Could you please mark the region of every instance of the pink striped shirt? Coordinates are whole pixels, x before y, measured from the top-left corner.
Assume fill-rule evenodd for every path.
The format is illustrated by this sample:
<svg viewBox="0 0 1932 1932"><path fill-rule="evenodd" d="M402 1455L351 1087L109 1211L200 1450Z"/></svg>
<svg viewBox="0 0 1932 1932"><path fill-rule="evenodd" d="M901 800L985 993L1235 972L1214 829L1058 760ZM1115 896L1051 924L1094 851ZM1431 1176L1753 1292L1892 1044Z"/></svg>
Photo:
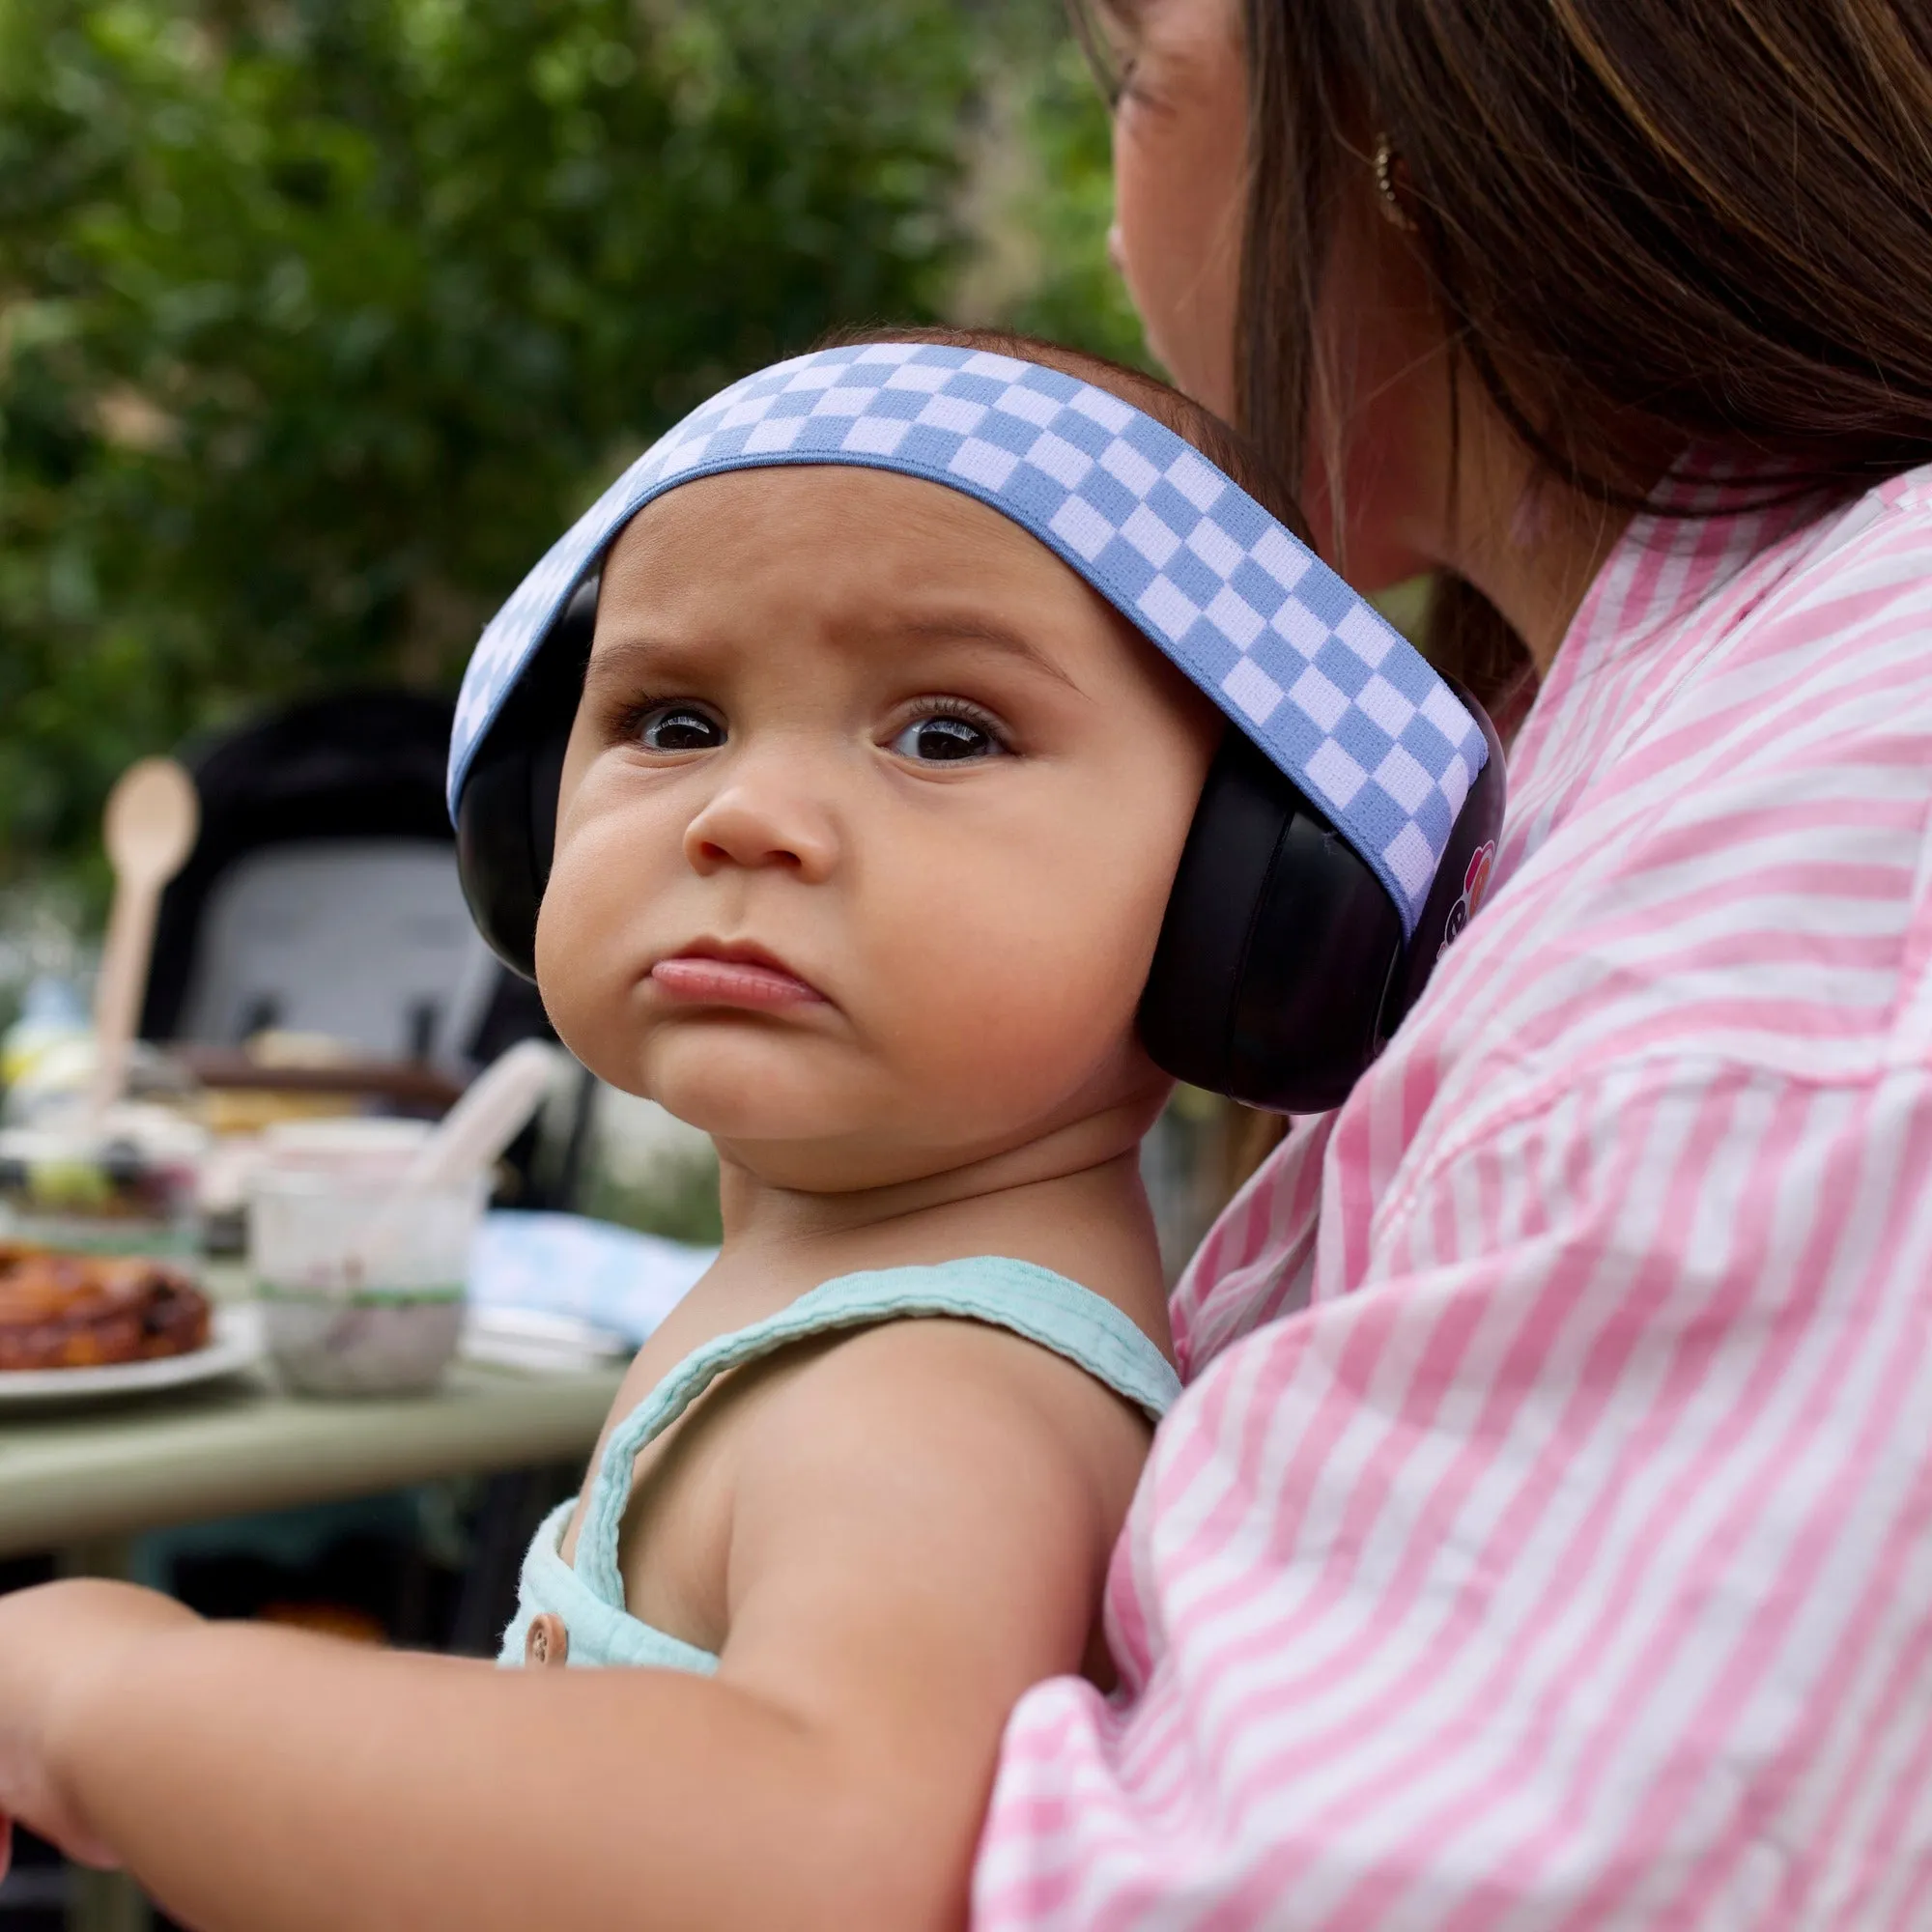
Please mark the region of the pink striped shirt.
<svg viewBox="0 0 1932 1932"><path fill-rule="evenodd" d="M975 1880L979 1927L1529 1932L1552 1928L1932 1926L1932 470L1918 470L1828 514L1636 520L1593 588L1518 740L1499 884L1384 1057L1337 1114L1302 1122L1219 1221L1174 1299L1188 1392L1161 1431L1110 1575L1105 1612L1123 1685L1112 1700L1065 1679L1036 1688L1011 1718Z"/></svg>

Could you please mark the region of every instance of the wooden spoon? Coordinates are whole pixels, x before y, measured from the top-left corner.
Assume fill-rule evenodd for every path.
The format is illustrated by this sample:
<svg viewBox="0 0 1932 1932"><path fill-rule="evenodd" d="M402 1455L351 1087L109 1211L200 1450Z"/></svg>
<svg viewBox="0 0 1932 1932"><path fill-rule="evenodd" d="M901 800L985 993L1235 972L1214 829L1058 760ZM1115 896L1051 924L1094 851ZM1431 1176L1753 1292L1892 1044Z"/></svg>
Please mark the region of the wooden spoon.
<svg viewBox="0 0 1932 1932"><path fill-rule="evenodd" d="M103 842L117 879L94 1002L98 1065L90 1099L91 1124L98 1129L106 1111L121 1098L141 999L147 982L159 897L192 850L199 829L199 803L191 778L182 765L167 757L148 757L129 766L112 788L103 814Z"/></svg>

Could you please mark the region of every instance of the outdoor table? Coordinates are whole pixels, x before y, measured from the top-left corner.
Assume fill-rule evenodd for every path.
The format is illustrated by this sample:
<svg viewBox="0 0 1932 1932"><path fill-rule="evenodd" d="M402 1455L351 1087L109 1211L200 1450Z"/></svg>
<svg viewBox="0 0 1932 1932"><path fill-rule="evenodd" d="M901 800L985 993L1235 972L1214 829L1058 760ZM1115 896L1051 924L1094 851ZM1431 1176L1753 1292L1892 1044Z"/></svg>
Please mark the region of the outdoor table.
<svg viewBox="0 0 1932 1932"><path fill-rule="evenodd" d="M102 1542L175 1523L384 1492L420 1481L580 1458L590 1448L622 1377L621 1362L567 1374L534 1374L458 1363L435 1392L406 1399L326 1400L284 1395L260 1369L222 1382L114 1404L0 1414L0 1555L44 1550L96 1552L68 1566L96 1571L113 1566L99 1555Z"/></svg>
<svg viewBox="0 0 1932 1932"><path fill-rule="evenodd" d="M614 1362L570 1373L537 1374L457 1363L435 1392L405 1399L324 1400L286 1395L261 1367L224 1381L130 1400L69 1407L0 1410L0 1556L53 1550L66 1574L124 1574L128 1540L142 1531L188 1521L386 1492L423 1481L580 1459L591 1448L625 1368ZM149 1922L145 1900L120 1874L76 1873L67 1918L71 1932L131 1932Z"/></svg>

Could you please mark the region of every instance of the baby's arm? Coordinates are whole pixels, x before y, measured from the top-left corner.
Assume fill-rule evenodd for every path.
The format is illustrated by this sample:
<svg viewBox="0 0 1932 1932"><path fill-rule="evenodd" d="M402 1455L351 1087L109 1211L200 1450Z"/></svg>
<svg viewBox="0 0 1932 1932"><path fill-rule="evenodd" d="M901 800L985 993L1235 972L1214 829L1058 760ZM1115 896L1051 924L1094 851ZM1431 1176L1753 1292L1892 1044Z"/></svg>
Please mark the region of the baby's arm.
<svg viewBox="0 0 1932 1932"><path fill-rule="evenodd" d="M772 1406L743 1462L730 1553L730 1634L716 1680L657 1671L497 1671L484 1664L370 1652L266 1628L158 1622L142 1593L64 1584L0 1601L0 1799L111 1848L177 1916L210 1932L617 1927L928 1927L961 1922L970 1862L1005 1715L1029 1682L1078 1665L1104 1564L1147 1444L1146 1425L1077 1370L1009 1337L963 1324L919 1321L865 1334L824 1354Z"/></svg>

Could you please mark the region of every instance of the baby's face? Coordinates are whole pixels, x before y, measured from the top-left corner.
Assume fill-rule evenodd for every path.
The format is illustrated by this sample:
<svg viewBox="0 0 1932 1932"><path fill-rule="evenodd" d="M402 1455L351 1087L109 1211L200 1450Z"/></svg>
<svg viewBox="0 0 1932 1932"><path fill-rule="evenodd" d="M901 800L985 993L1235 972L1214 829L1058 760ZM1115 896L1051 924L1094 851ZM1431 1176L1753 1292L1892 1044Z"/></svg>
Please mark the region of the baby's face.
<svg viewBox="0 0 1932 1932"><path fill-rule="evenodd" d="M554 862L536 935L540 985L558 1031L590 1068L715 1135L725 1154L776 1184L824 1190L889 1184L959 1166L1112 1108L1151 1117L1166 1085L1137 1045L1132 1025L1177 864L1220 727L1206 702L1069 570L1008 519L956 492L895 474L830 467L733 472L678 487L634 520L606 562L587 680L562 772Z"/></svg>

